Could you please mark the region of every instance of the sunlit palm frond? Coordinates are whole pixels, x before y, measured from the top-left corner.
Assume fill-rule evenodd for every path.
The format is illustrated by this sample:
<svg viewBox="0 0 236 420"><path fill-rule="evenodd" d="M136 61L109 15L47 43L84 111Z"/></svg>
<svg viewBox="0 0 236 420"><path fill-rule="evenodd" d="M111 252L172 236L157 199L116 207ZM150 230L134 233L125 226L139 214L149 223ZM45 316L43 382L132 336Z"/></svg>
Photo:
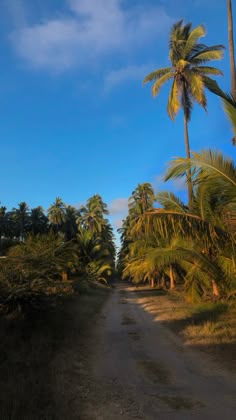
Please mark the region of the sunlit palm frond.
<svg viewBox="0 0 236 420"><path fill-rule="evenodd" d="M166 67L164 68L158 69L152 72L146 76L143 80L143 84L148 83L146 82L154 81L158 79L168 73L172 71L171 67Z"/></svg>
<svg viewBox="0 0 236 420"><path fill-rule="evenodd" d="M157 202L161 204L164 208L166 210L181 211L185 212L186 210L186 208L184 204L175 194L171 192L163 191L164 192L159 192L156 196L156 198Z"/></svg>
<svg viewBox="0 0 236 420"><path fill-rule="evenodd" d="M167 73L156 80L152 86L151 91L152 91L152 95L155 97L158 93L160 89L165 82L171 80L169 79L173 78L173 73L171 72L169 72Z"/></svg>
<svg viewBox="0 0 236 420"><path fill-rule="evenodd" d="M178 84L176 80L173 80L172 86L169 94L167 106L167 112L170 118L173 120L177 113L180 107L179 95L179 91Z"/></svg>
<svg viewBox="0 0 236 420"><path fill-rule="evenodd" d="M201 75L191 71L186 70L185 73L185 78L187 79L188 85L190 91L192 96L197 103L205 109L206 109L206 98L204 94L203 88L204 86L203 81Z"/></svg>
<svg viewBox="0 0 236 420"><path fill-rule="evenodd" d="M206 32L204 27L202 26L204 25L199 25L192 30L189 35L183 51L183 55L187 60L188 58L188 57L195 45L199 38L204 37Z"/></svg>

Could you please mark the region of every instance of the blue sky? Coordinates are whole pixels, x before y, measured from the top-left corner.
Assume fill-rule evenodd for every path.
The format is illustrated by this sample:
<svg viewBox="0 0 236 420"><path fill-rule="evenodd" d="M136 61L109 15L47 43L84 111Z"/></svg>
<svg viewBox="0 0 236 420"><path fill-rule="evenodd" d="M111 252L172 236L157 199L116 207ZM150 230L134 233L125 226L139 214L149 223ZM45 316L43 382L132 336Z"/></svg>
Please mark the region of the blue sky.
<svg viewBox="0 0 236 420"><path fill-rule="evenodd" d="M155 68L162 67L168 64L168 34L172 23L182 18L196 25L202 23L206 26L207 35L204 41L208 45L221 43L227 46L227 37L225 0L46 0L0 0L0 46L1 66L0 89L0 125L1 153L0 202L9 208L24 200L32 207L42 205L46 210L58 195L68 204L84 203L89 196L98 192L109 205L115 226L119 226L127 205L127 199L138 183L151 182L156 189L164 189L161 178L168 160L175 156L184 155L182 115L178 116L173 124L166 115L166 106L168 87L164 88L156 100L152 99L149 86L142 86L141 81L146 74ZM191 149L197 151L203 148L218 148L235 158L235 149L230 145L231 131L218 99L208 94L208 114L195 106L189 128ZM223 61L215 64L224 71L224 77L218 81L225 90L229 90L229 76L228 53L226 48ZM184 197L183 185L178 183L169 187Z"/></svg>

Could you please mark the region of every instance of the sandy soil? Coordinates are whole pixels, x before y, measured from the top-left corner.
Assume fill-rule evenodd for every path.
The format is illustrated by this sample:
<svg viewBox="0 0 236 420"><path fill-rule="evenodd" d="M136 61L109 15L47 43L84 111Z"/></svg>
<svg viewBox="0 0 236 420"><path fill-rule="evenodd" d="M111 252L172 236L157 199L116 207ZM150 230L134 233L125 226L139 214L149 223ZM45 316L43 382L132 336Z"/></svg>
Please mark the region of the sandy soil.
<svg viewBox="0 0 236 420"><path fill-rule="evenodd" d="M215 419L231 420L235 418L236 408L236 376L224 370L202 353L193 351L183 344L181 340L145 309L143 304L142 292L136 291L123 285L117 285L114 291L108 299L102 312L98 317L92 333L87 337L80 352L78 366L66 372L66 364L63 376L64 380L68 376L68 384L64 383L63 411L67 400L67 414L65 418L87 420L150 419ZM149 298L145 294L145 304Z"/></svg>

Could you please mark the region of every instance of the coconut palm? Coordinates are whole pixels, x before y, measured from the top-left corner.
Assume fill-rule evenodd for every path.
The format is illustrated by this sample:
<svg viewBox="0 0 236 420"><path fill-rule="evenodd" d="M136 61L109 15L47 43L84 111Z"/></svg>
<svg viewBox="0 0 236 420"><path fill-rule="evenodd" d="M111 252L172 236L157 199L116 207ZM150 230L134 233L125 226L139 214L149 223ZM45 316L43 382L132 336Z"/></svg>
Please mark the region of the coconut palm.
<svg viewBox="0 0 236 420"><path fill-rule="evenodd" d="M208 46L198 42L199 38L205 36L205 31L204 26L200 25L192 29L190 23L184 25L182 20L173 25L170 35L169 52L169 57L171 66L155 70L145 77L143 83L149 82L153 82L152 89L153 96L157 95L160 89L165 82L172 80L172 84L168 99L167 110L169 117L173 120L181 107L183 109L184 119L184 137L186 157L190 158L190 153L188 129L188 121L190 120L192 108L194 102L198 103L205 110L208 103L203 89L206 88L213 92L217 86L216 82L211 79L208 75L221 75L222 73L219 69L206 65L209 61L221 59L222 55L223 45ZM191 206L192 198L191 172L189 169L188 172L188 205Z"/></svg>
<svg viewBox="0 0 236 420"><path fill-rule="evenodd" d="M197 154L193 153L192 159L180 158L173 160L166 175L166 180L185 176L187 168L191 167L194 189L193 203L191 211L172 193L162 192L155 197L162 207L142 214L135 225L129 231L129 235L123 235L123 241L119 261L124 277L129 276L133 282L156 279L162 275L169 278L170 283L179 282L183 284L188 298L192 301L197 301L205 295L217 298L221 296L229 297L236 294L236 255L235 251L236 243L236 169L234 163L219 152L205 151Z"/></svg>
<svg viewBox="0 0 236 420"><path fill-rule="evenodd" d="M65 235L65 239L68 241L72 239L76 238L77 230L77 223L76 223L78 216L79 213L77 209L69 205L65 207L65 219L63 225L63 231Z"/></svg>
<svg viewBox="0 0 236 420"><path fill-rule="evenodd" d="M155 197L153 189L150 183L141 183L143 184L138 184L138 185L132 193L132 194L129 200L129 209L134 213L138 214L142 214L146 211L150 210L153 206L154 199Z"/></svg>
<svg viewBox="0 0 236 420"><path fill-rule="evenodd" d="M65 205L60 197L56 197L55 202L49 207L48 212L48 218L51 224L55 226L57 231L61 228L65 220Z"/></svg>
<svg viewBox="0 0 236 420"><path fill-rule="evenodd" d="M227 9L228 29L228 41L229 49L230 67L231 87L231 93L235 98L236 100L236 77L235 60L234 47L233 26L232 9L232 5L231 0L227 0Z"/></svg>
<svg viewBox="0 0 236 420"><path fill-rule="evenodd" d="M25 202L21 202L18 204L18 208L13 208L12 212L12 216L15 221L17 225L17 229L19 233L17 236L22 240L24 240L25 235L29 222L29 208L28 206Z"/></svg>
<svg viewBox="0 0 236 420"><path fill-rule="evenodd" d="M191 249L191 243L194 243L194 259L192 260L197 268L193 271L195 280L200 272L202 278L207 278L207 273L206 269L208 262L208 279L211 283L213 288L212 290L215 295L219 295L219 289L225 287L229 290L234 289L236 284L235 268L236 256L235 252L236 238L236 169L233 161L225 157L220 153L209 151L204 151L200 153L194 153L191 159L178 158L172 162L166 176L166 180L183 176L186 172L187 168L191 167L193 171L193 179L195 187L195 192L192 212L183 208L176 208L165 210L158 210L154 211L156 218L156 226L162 235L168 235L186 240L187 239L189 243L188 249ZM188 264L192 261L188 254L187 260ZM204 270L199 269L204 262ZM213 266L217 271L213 276ZM191 269L188 276L190 278ZM158 201L162 201L158 197Z"/></svg>
<svg viewBox="0 0 236 420"><path fill-rule="evenodd" d="M45 215L42 207L40 206L37 207L32 209L31 208L30 219L30 231L31 229L33 235L41 234L45 234L47 232L48 224L48 219Z"/></svg>
<svg viewBox="0 0 236 420"><path fill-rule="evenodd" d="M77 236L78 254L78 258L80 265L80 272L82 276L89 280L104 280L106 276L110 276L114 268L114 264L112 262L110 258L110 253L105 244L101 242L100 238L89 230L79 227Z"/></svg>
<svg viewBox="0 0 236 420"><path fill-rule="evenodd" d="M84 228L89 230L93 233L97 233L101 234L102 228L105 222L104 215L104 214L108 214L107 206L103 201L101 197L97 194L88 199L85 206L80 207L80 215L77 220L77 223L81 225Z"/></svg>

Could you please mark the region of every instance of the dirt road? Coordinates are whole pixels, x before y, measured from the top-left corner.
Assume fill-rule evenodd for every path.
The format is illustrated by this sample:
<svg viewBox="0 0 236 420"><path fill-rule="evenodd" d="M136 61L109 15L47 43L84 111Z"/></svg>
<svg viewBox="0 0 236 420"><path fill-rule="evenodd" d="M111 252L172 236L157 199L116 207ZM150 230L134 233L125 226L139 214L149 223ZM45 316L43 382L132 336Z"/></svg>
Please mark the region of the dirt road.
<svg viewBox="0 0 236 420"><path fill-rule="evenodd" d="M79 399L80 420L155 419L163 420L168 419L219 419L230 420L236 418L236 377L224 371L212 362L203 354L194 352L182 344L181 340L159 322L153 319L152 315L144 310L139 303L140 293L119 284L109 298L89 340L88 347L91 356L85 356L80 368L83 384L80 388Z"/></svg>

